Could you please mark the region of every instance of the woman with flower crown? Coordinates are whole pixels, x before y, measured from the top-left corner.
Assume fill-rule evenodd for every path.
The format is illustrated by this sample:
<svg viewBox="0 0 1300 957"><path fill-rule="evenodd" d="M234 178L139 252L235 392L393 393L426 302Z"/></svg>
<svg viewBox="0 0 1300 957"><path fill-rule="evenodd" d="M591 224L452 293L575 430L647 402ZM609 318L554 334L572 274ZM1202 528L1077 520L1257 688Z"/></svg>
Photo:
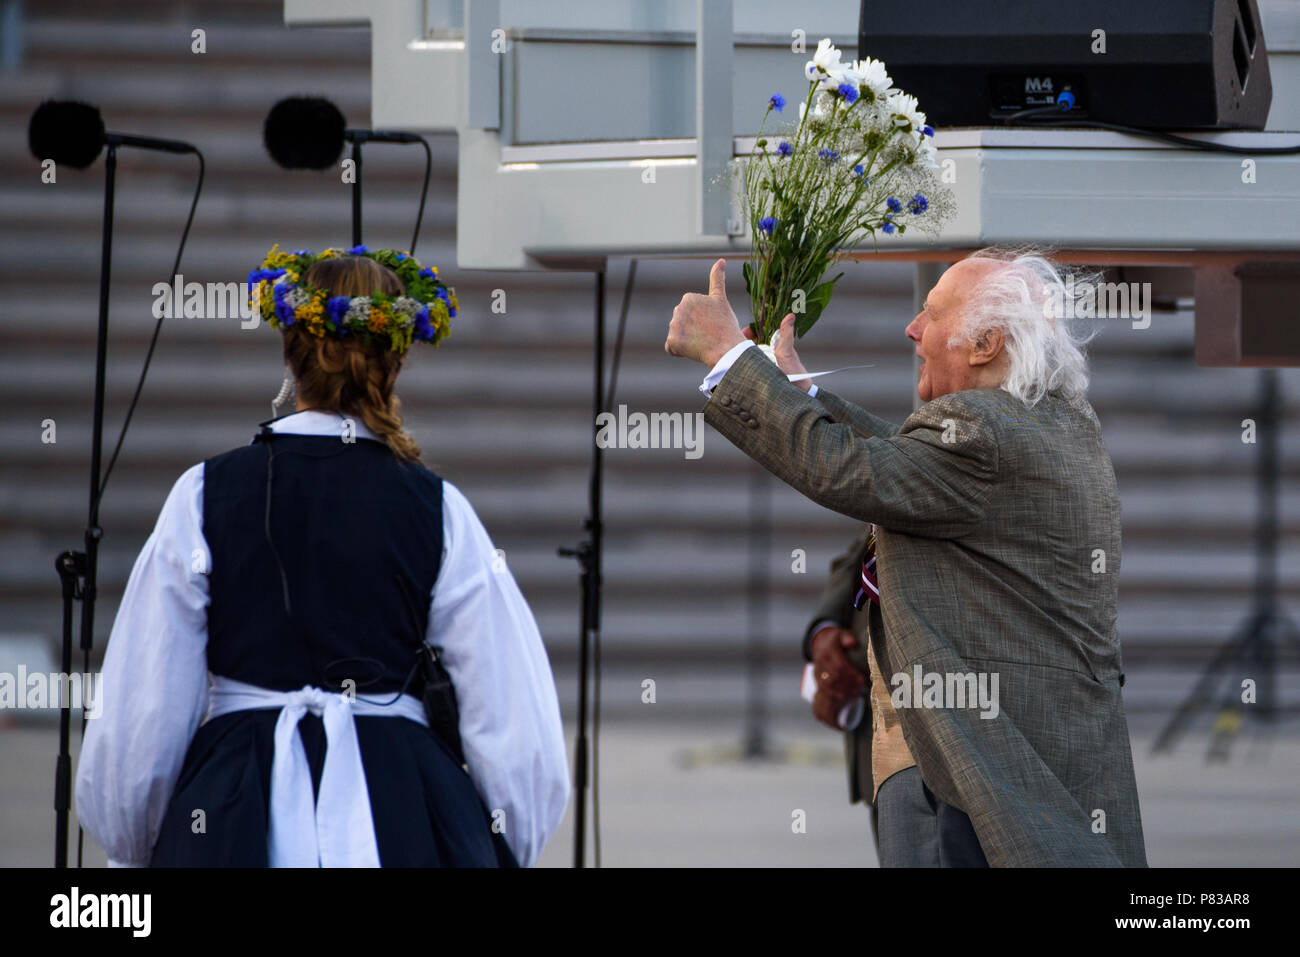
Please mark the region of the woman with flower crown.
<svg viewBox="0 0 1300 957"><path fill-rule="evenodd" d="M548 658L528 605L464 494L420 463L420 451L402 425L394 386L411 342L440 343L458 306L453 292L405 252L357 248L314 255L273 250L250 278L252 301L283 338L284 357L298 396L296 412L266 421L253 443L195 465L178 479L131 573L105 655L102 715L88 727L77 779L76 804L81 823L118 866L531 866L560 821L569 791L559 709Z"/></svg>

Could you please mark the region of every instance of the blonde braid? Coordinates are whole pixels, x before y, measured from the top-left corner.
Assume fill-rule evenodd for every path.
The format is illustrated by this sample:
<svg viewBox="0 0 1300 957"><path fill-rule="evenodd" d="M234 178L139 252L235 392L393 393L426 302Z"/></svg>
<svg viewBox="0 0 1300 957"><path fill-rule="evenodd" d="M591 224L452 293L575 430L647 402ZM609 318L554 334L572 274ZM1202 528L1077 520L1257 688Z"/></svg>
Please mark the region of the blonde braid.
<svg viewBox="0 0 1300 957"><path fill-rule="evenodd" d="M420 461L421 450L403 426L395 385L405 357L380 346L364 346L358 338L339 339L315 337L295 325L283 329L284 355L296 378L300 397L305 404L361 417L367 427L386 443L397 458L404 461ZM341 296L364 296L378 290L387 295L401 295L405 287L395 273L375 261L358 256L340 256L313 264L304 278Z"/></svg>
<svg viewBox="0 0 1300 957"><path fill-rule="evenodd" d="M366 425L378 436L386 442L398 458L407 461L419 461L421 454L419 446L404 428L400 412L401 404L393 389L401 366L400 358L396 363L384 364L368 360L360 350L353 349L348 354L349 373L356 390L365 395L360 404L360 413Z"/></svg>
<svg viewBox="0 0 1300 957"><path fill-rule="evenodd" d="M285 358L296 377L300 397L306 405L333 410L346 415L357 415L402 461L419 461L422 451L403 426L400 410L400 401L395 394L394 387L402 366L402 356L382 349L367 348L355 340L343 341L319 338L302 331L296 326L284 330Z"/></svg>

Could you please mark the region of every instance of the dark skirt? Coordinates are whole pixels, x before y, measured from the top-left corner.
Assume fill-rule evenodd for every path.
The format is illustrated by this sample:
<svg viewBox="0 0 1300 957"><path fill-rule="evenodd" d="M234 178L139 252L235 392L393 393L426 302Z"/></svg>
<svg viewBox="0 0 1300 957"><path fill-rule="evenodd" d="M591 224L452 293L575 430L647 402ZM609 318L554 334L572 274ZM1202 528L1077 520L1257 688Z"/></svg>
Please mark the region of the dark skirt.
<svg viewBox="0 0 1300 957"><path fill-rule="evenodd" d="M470 778L430 729L402 717L358 716L354 720L365 773L381 866L390 867L477 867L518 866L502 835L493 832L490 816ZM274 734L279 709L234 712L211 720L196 732L166 812L150 865L156 867L267 867L269 803ZM318 790L326 746L322 720L308 713L298 725L313 780L313 790Z"/></svg>

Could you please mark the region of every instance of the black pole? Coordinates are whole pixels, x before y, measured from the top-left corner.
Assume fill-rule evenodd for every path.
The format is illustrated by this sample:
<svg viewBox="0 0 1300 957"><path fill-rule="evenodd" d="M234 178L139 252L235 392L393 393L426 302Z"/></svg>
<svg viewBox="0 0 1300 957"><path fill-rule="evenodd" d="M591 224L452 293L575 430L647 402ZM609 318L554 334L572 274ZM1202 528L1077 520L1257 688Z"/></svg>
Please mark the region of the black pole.
<svg viewBox="0 0 1300 957"><path fill-rule="evenodd" d="M1256 602L1259 608L1271 615L1277 608L1278 484L1279 460L1278 435L1281 425L1278 377L1276 369L1268 368L1260 372L1260 408L1257 424L1257 439L1259 446L1256 475L1258 496L1256 541L1257 549Z"/></svg>
<svg viewBox="0 0 1300 957"><path fill-rule="evenodd" d="M354 182L351 196L352 216L352 243L354 247L362 244L362 167L361 146L360 142L353 140L350 154L354 164Z"/></svg>
<svg viewBox="0 0 1300 957"><path fill-rule="evenodd" d="M1278 502L1279 450L1278 434L1282 426L1277 369L1265 368L1260 375L1260 411L1257 427L1259 450L1257 477L1258 494L1256 603L1261 625L1254 651L1255 664L1257 668L1259 713L1264 720L1271 722L1276 716L1276 677L1274 663L1274 630L1280 616L1277 598L1278 575L1277 568L1279 525Z"/></svg>
<svg viewBox="0 0 1300 957"><path fill-rule="evenodd" d="M743 748L745 758L752 759L768 757L766 687L768 648L770 585L769 566L771 548L770 477L766 470L751 462L749 502L750 518L748 529L749 572L747 614L748 635L746 643L746 719Z"/></svg>
<svg viewBox="0 0 1300 957"><path fill-rule="evenodd" d="M596 439L599 430L597 420L604 410L604 382L605 322L604 316L605 274L603 268L596 272L593 366L593 423L592 470L589 489L589 517L585 522L589 540L583 576L584 604L582 645L580 651L580 672L578 762L580 770L576 811L575 867L585 867L585 819L586 791L588 783L587 696L589 681L589 654L600 629L603 521L602 500L603 474L603 451Z"/></svg>
<svg viewBox="0 0 1300 957"><path fill-rule="evenodd" d="M106 181L101 263L100 290L93 414L92 449L90 472L89 514L85 535L86 566L81 628L81 648L88 653L93 646L94 606L96 598L97 564L97 546L102 535L99 520L106 358L107 344L116 161L116 149L110 145L106 153Z"/></svg>
<svg viewBox="0 0 1300 957"><path fill-rule="evenodd" d="M582 603L579 643L578 708L575 753L574 868L585 868L586 804L589 752L587 726L590 648L598 641L601 604L601 552L603 533L602 512L603 456L598 440L600 414L604 411L604 296L605 274L603 268L596 272L593 383L593 432L592 461L589 489L589 514L584 524L589 537L575 548L559 548L558 554L579 560Z"/></svg>
<svg viewBox="0 0 1300 957"><path fill-rule="evenodd" d="M62 674L70 681L72 666L72 601L78 597L82 601L80 646L87 659L93 646L95 601L97 592L97 551L102 532L99 522L106 361L115 191L116 147L110 143L106 150L104 207L101 247L101 261L88 511L84 537L85 552L68 551L60 554L56 562L62 585L63 615L61 662ZM71 802L70 725L71 713L71 693L64 695L60 708L59 754L56 760L55 810L56 822L55 868L66 868L68 863L68 832ZM82 586L78 595L77 579L82 578Z"/></svg>
<svg viewBox="0 0 1300 957"><path fill-rule="evenodd" d="M56 842L54 867L66 869L68 857L68 834L71 787L70 736L70 693L60 705L59 734L59 750L56 762L55 808L56 812ZM72 663L72 603L79 596L78 583L84 564L84 554L69 550L60 554L55 562L62 583L62 633L61 666L63 675L70 674Z"/></svg>

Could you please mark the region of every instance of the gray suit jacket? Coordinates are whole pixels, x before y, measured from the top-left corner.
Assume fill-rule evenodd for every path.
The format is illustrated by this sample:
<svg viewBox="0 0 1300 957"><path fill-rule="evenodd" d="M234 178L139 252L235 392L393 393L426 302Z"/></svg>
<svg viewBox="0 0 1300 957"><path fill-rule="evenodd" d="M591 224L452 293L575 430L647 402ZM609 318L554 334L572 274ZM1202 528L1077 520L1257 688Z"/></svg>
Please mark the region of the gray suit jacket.
<svg viewBox="0 0 1300 957"><path fill-rule="evenodd" d="M775 475L825 508L875 524L884 631L882 670L887 674L985 675L998 677L998 716L988 720L977 707L899 707L905 739L929 788L970 817L992 866L1145 866L1146 860L1128 730L1121 697L1122 665L1115 625L1120 548L1120 508L1111 462L1091 406L1050 394L1030 409L1001 389L968 390L933 399L897 428L822 389L815 400L797 389L757 348L743 351L706 403L706 421Z"/></svg>

